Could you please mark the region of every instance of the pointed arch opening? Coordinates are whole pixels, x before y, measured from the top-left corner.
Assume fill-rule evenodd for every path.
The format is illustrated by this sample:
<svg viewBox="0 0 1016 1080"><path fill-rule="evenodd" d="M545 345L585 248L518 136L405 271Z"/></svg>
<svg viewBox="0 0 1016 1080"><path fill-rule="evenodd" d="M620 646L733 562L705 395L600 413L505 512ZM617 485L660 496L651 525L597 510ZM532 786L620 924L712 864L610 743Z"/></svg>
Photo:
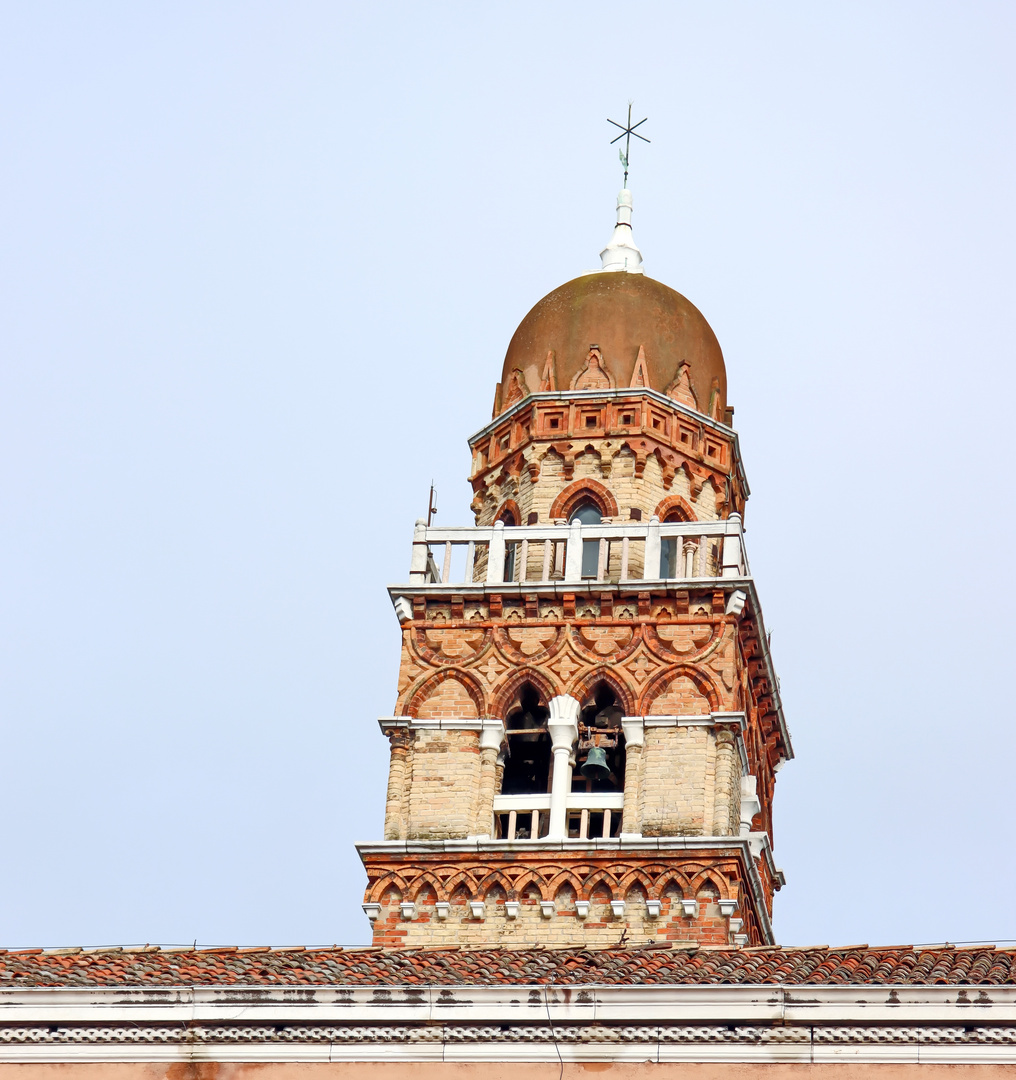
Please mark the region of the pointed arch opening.
<svg viewBox="0 0 1016 1080"><path fill-rule="evenodd" d="M595 684L585 701L579 717L578 766L572 774L572 792L585 793L620 793L624 791L625 757L624 737L621 721L624 715L624 710L615 692L604 679ZM573 814L569 814L569 835L608 836L620 835L621 814L613 814L607 819L608 810L579 811L577 820L571 821ZM583 825L581 813L588 813L589 819Z"/></svg>
<svg viewBox="0 0 1016 1080"><path fill-rule="evenodd" d="M522 684L514 701L508 710L505 719L507 745L504 754L504 766L501 793L505 795L544 794L550 792L551 764L551 740L547 725L549 711L538 689L530 681ZM522 835L518 826L514 834L518 837Z"/></svg>

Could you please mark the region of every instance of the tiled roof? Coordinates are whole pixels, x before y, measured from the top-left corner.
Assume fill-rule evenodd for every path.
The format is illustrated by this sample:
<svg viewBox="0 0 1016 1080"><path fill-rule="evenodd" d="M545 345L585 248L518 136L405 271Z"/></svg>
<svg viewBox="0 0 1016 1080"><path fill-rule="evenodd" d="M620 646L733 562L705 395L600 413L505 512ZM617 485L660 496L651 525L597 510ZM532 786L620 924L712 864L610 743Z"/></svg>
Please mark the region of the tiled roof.
<svg viewBox="0 0 1016 1080"><path fill-rule="evenodd" d="M1016 950L987 947L858 947L737 948L519 949L442 949L388 950L338 947L286 949L253 948L161 949L154 947L113 949L0 951L0 987L109 986L342 985L627 984L926 984L1016 985Z"/></svg>

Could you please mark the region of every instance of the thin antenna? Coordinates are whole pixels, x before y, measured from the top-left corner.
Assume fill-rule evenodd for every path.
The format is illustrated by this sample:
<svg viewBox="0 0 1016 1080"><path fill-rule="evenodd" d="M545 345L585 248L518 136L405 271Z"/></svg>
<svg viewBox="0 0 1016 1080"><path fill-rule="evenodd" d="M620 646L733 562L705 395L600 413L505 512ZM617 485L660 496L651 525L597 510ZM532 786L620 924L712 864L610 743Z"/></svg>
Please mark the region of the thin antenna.
<svg viewBox="0 0 1016 1080"><path fill-rule="evenodd" d="M428 528L431 526L432 518L437 512L437 508L434 504L435 490L433 479L430 486L430 490L428 502L427 523Z"/></svg>
<svg viewBox="0 0 1016 1080"><path fill-rule="evenodd" d="M620 160L624 169L624 188L627 188L629 164L630 137L634 135L648 144L650 140L641 135L636 129L646 122L647 117L633 125L631 121L633 101L628 102L628 112L627 125L623 125L608 118L608 122L621 130L621 134L610 141L611 146L622 138L626 139L623 151L619 148Z"/></svg>

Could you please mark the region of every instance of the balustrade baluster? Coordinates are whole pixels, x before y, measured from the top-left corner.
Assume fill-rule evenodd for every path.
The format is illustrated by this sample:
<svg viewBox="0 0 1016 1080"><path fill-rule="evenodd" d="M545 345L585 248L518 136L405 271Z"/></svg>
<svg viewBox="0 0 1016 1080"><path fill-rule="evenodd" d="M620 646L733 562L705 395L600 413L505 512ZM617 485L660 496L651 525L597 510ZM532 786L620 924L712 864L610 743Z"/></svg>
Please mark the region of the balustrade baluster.
<svg viewBox="0 0 1016 1080"><path fill-rule="evenodd" d="M444 583L449 583L452 554L452 542L447 540L445 547L441 581Z"/></svg>
<svg viewBox="0 0 1016 1080"><path fill-rule="evenodd" d="M541 581L545 582L550 580L550 572L551 558L554 545L552 540L544 540L544 549Z"/></svg>
<svg viewBox="0 0 1016 1080"><path fill-rule="evenodd" d="M605 572L608 564L608 540L602 537L599 542L599 547L597 569L597 581L602 582L605 576Z"/></svg>
<svg viewBox="0 0 1016 1080"><path fill-rule="evenodd" d="M611 810L606 808L603 812L603 819L602 838L610 838L611 834Z"/></svg>
<svg viewBox="0 0 1016 1080"><path fill-rule="evenodd" d="M629 538L626 534L622 539L620 578L621 581L627 580L628 576L629 544Z"/></svg>
<svg viewBox="0 0 1016 1080"><path fill-rule="evenodd" d="M584 840L588 838L589 810L585 808L581 809L580 824L580 839Z"/></svg>
<svg viewBox="0 0 1016 1080"><path fill-rule="evenodd" d="M514 810L510 810L508 817L508 834L507 839L512 842L515 838L517 818L517 812Z"/></svg>
<svg viewBox="0 0 1016 1080"><path fill-rule="evenodd" d="M705 577L709 576L708 558L708 537L701 535L698 539L698 569L696 577Z"/></svg>
<svg viewBox="0 0 1016 1080"><path fill-rule="evenodd" d="M684 560L683 573L685 578L693 578L694 576L696 547L694 541L689 538L684 542L683 549Z"/></svg>
<svg viewBox="0 0 1016 1080"><path fill-rule="evenodd" d="M538 839L540 832L540 810L533 810L531 817L531 839Z"/></svg>
<svg viewBox="0 0 1016 1080"><path fill-rule="evenodd" d="M466 553L466 562L463 583L470 583L473 581L475 556L475 542L471 540L467 542Z"/></svg>

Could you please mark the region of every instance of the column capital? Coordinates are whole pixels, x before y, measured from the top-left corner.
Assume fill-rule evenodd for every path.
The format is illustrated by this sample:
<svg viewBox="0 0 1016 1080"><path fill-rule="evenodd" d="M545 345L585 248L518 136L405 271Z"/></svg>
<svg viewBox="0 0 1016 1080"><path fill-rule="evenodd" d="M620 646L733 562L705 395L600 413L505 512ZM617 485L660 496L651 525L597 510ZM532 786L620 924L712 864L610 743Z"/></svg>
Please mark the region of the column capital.
<svg viewBox="0 0 1016 1080"><path fill-rule="evenodd" d="M621 723L626 747L633 747L637 746L641 747L644 743L644 734L645 726L643 717L639 716L637 717L623 717Z"/></svg>
<svg viewBox="0 0 1016 1080"><path fill-rule="evenodd" d="M578 721L580 710L580 703L569 695L559 695L549 701L550 715L547 722L547 728L551 736L553 751L570 750L578 735Z"/></svg>
<svg viewBox="0 0 1016 1080"><path fill-rule="evenodd" d="M487 750L499 751L504 740L506 731L504 722L499 719L485 719L482 724L479 741L480 751Z"/></svg>

